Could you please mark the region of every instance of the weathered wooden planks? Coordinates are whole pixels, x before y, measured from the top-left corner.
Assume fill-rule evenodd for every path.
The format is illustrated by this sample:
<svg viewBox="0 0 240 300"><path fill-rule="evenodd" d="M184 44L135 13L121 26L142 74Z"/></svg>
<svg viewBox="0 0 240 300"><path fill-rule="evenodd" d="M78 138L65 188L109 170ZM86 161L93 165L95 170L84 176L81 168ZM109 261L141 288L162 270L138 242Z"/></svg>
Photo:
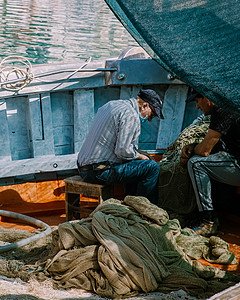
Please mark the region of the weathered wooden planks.
<svg viewBox="0 0 240 300"><path fill-rule="evenodd" d="M28 97L17 97L11 98L6 100L8 127L10 145L11 153L12 160L17 160L32 157L30 147L30 141L28 121Z"/></svg>
<svg viewBox="0 0 240 300"><path fill-rule="evenodd" d="M1 139L0 148L0 160L11 160L11 156L10 143L9 134L8 123L7 114L6 101L4 100L0 100L0 135Z"/></svg>
<svg viewBox="0 0 240 300"><path fill-rule="evenodd" d="M73 105L73 98L71 92L61 92L57 93L52 93L51 96L52 121L53 126L54 146L54 151L56 155L60 155L69 154L73 153L73 145L74 137L73 132L74 128Z"/></svg>
<svg viewBox="0 0 240 300"><path fill-rule="evenodd" d="M92 123L94 116L94 91L93 89L87 90L83 90L85 89L79 90L80 89L76 90L75 90L73 95L74 99L74 151L75 153L79 152L80 149L86 137Z"/></svg>
<svg viewBox="0 0 240 300"><path fill-rule="evenodd" d="M182 125L184 117L185 105L186 105L185 101L187 97L188 87L185 85L170 85L165 93L163 109L164 120L160 120L159 130L156 147L160 149L164 149L175 140L178 136L182 129Z"/></svg>
<svg viewBox="0 0 240 300"><path fill-rule="evenodd" d="M41 174L45 173L51 176L51 172L55 172L67 170L77 170L77 154L72 154L70 155L65 155L53 156L55 155L37 157L33 159L27 159L11 161L12 162L6 161L2 161L0 165L0 185L4 185L4 178L6 178L6 184L8 184L8 178L30 174Z"/></svg>
<svg viewBox="0 0 240 300"><path fill-rule="evenodd" d="M28 100L29 98L29 117L31 137L30 143L31 141L33 157L44 155L49 155L54 154L54 147L53 132L52 119L51 104L50 93L46 93L41 95L39 94L33 95L29 95Z"/></svg>

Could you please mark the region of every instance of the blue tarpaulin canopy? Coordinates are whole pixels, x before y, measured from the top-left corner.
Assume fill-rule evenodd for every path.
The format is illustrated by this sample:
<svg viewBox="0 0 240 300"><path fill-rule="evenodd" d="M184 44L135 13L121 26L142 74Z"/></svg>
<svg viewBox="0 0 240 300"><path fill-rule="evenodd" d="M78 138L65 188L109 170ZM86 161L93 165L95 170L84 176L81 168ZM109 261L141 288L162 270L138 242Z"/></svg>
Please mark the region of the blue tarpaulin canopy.
<svg viewBox="0 0 240 300"><path fill-rule="evenodd" d="M176 77L191 86L216 104L224 108L240 112L240 0L105 0L115 14L130 33L143 48L147 51L150 56Z"/></svg>

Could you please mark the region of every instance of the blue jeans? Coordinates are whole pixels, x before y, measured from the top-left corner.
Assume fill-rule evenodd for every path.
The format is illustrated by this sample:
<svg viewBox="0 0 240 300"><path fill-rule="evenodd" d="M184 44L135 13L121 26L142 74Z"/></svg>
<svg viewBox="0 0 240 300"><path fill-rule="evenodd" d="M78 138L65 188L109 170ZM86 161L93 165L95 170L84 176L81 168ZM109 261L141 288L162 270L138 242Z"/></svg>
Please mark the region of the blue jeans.
<svg viewBox="0 0 240 300"><path fill-rule="evenodd" d="M157 187L159 172L159 166L155 161L151 160L134 160L121 164L114 164L110 166L110 168L102 171L90 170L83 172L79 171L80 176L86 181L93 183L104 184L108 183L119 184L124 184L125 192L126 195L130 195L143 196L149 199L152 203L157 204L158 202L158 191Z"/></svg>
<svg viewBox="0 0 240 300"><path fill-rule="evenodd" d="M237 162L237 158L226 152L222 151L217 153L204 157L196 155L190 158L188 162L188 170L193 186L196 197L198 208L200 212L214 209L211 196L211 178L219 182L228 184L234 186L240 186L240 167Z"/></svg>

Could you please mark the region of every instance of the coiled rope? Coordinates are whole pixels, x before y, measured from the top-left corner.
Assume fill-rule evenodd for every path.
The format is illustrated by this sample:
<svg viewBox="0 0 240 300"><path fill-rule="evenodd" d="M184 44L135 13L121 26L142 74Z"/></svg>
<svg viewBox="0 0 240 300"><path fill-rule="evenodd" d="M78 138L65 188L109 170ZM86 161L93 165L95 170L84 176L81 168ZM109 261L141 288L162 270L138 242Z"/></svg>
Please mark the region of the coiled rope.
<svg viewBox="0 0 240 300"><path fill-rule="evenodd" d="M34 79L34 75L32 71L32 65L30 61L26 58L22 56L8 56L1 61L0 66L0 80L1 88L12 91L17 91L22 89L27 85ZM17 83L16 81L17 78Z"/></svg>

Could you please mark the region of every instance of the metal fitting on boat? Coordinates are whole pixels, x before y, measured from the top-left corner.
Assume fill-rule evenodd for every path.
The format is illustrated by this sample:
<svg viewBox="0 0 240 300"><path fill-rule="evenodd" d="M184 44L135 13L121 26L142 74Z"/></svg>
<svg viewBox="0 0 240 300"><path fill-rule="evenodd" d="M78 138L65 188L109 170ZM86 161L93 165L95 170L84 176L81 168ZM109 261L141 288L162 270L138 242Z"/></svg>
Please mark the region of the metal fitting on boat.
<svg viewBox="0 0 240 300"><path fill-rule="evenodd" d="M120 73L117 75L117 79L120 80L120 81L125 79L125 74L124 73Z"/></svg>
<svg viewBox="0 0 240 300"><path fill-rule="evenodd" d="M167 77L168 81L169 79L170 81L175 79L175 77L170 73L168 73Z"/></svg>

